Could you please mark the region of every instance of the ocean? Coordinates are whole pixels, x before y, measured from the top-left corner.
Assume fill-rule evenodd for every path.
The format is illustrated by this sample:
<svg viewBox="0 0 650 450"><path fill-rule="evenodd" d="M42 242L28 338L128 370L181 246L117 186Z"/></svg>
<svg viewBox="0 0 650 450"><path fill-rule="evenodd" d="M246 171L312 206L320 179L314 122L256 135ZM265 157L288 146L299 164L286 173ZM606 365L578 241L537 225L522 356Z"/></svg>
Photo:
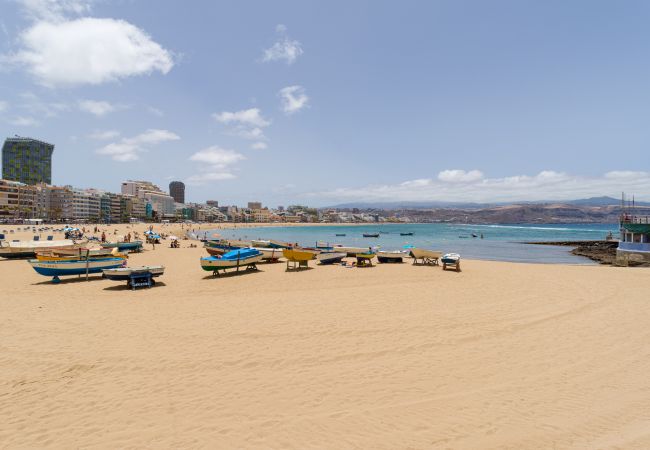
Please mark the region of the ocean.
<svg viewBox="0 0 650 450"><path fill-rule="evenodd" d="M604 240L610 230L616 237L618 233L618 224L514 224L492 225L456 224L365 224L364 225L308 226L241 228L213 231L226 239L271 239L297 243L302 246L314 246L317 241L361 247L370 246L377 246L385 250L401 249L412 246L458 253L463 257L474 259L520 262L551 263L594 264L590 259L570 254L571 247L543 245L528 245L523 242L538 241ZM380 233L379 238L363 238L362 233ZM400 236L405 232L412 232L414 236Z"/></svg>

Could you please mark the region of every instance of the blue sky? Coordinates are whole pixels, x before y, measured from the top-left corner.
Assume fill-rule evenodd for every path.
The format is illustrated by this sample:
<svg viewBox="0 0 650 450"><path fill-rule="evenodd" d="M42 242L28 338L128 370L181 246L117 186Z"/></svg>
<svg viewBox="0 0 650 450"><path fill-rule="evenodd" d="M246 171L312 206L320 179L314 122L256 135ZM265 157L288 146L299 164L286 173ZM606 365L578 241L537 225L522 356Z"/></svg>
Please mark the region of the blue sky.
<svg viewBox="0 0 650 450"><path fill-rule="evenodd" d="M650 142L650 3L638 1L470 1L186 2L82 0L3 0L0 23L0 127L6 136L30 136L55 143L53 183L118 191L123 179L150 179L165 188L171 179L185 180L189 201L215 199L230 205L258 199L269 205L303 203L320 206L352 201L430 200L483 201L562 199L627 193L650 199L648 149Z"/></svg>

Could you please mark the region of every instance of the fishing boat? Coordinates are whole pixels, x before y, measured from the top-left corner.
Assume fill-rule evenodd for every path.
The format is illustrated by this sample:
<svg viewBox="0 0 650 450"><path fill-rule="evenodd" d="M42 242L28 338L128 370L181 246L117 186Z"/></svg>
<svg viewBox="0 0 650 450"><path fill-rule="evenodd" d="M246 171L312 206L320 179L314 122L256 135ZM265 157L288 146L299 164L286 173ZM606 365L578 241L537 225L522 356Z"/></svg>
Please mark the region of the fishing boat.
<svg viewBox="0 0 650 450"><path fill-rule="evenodd" d="M37 252L37 256L40 255L56 256L60 257L71 256L85 257L87 253L91 256L96 256L103 255L108 256L113 255L118 252L117 248L107 248L91 249L80 247L78 248L56 248L52 249L40 250Z"/></svg>
<svg viewBox="0 0 650 450"><path fill-rule="evenodd" d="M460 260L461 258L459 254L455 253L447 253L442 256L441 260L443 264L443 270L447 270L447 266L453 266L457 272L460 271Z"/></svg>
<svg viewBox="0 0 650 450"><path fill-rule="evenodd" d="M0 257L7 258L20 258L35 257L36 252L48 249L58 248L61 249L72 249L80 247L84 244L82 243L76 243L72 240L54 240L50 241L0 241Z"/></svg>
<svg viewBox="0 0 650 450"><path fill-rule="evenodd" d="M116 248L111 249L101 249L97 250L79 249L75 253L74 250L69 253L60 253L56 250L40 251L36 253L36 259L40 261L63 261L92 259L93 260L117 257L128 258L128 255L118 252Z"/></svg>
<svg viewBox="0 0 650 450"><path fill-rule="evenodd" d="M139 240L128 242L116 242L110 243L104 242L99 244L103 248L117 248L119 252L127 251L131 251L136 252L141 251L143 242Z"/></svg>
<svg viewBox="0 0 650 450"><path fill-rule="evenodd" d="M313 249L308 249L296 247L295 248L283 249L283 255L287 260L287 268L304 268L308 267L308 261L315 259L320 252L319 250Z"/></svg>
<svg viewBox="0 0 650 450"><path fill-rule="evenodd" d="M377 255L373 252L369 252L367 251L363 253L357 253L356 255L357 263L357 267L367 267L372 266L372 259Z"/></svg>
<svg viewBox="0 0 650 450"><path fill-rule="evenodd" d="M278 248L280 249L291 248L291 245L288 243L275 240L269 240L268 248Z"/></svg>
<svg viewBox="0 0 650 450"><path fill-rule="evenodd" d="M359 247L337 246L335 248L334 246L334 251L340 252L344 252L348 255L346 256L354 257L359 253L369 252L369 247L362 247L364 248Z"/></svg>
<svg viewBox="0 0 650 450"><path fill-rule="evenodd" d="M270 240L265 240L259 239L257 240L251 240L251 243L252 247L257 248L269 248L270 244Z"/></svg>
<svg viewBox="0 0 650 450"><path fill-rule="evenodd" d="M400 232L400 236L412 236L415 234L412 232Z"/></svg>
<svg viewBox="0 0 650 450"><path fill-rule="evenodd" d="M251 247L254 249L259 251L262 255L262 259L266 261L276 262L283 257L283 250L276 248L265 248Z"/></svg>
<svg viewBox="0 0 650 450"><path fill-rule="evenodd" d="M418 248L412 248L410 251L410 255L414 258L413 264L434 265L438 265L439 260L442 256L442 252L438 251Z"/></svg>
<svg viewBox="0 0 650 450"><path fill-rule="evenodd" d="M334 246L333 246L328 243L320 241L319 240L316 244L315 248L324 251L332 251L334 248Z"/></svg>
<svg viewBox="0 0 650 450"><path fill-rule="evenodd" d="M317 258L322 265L336 264L341 262L348 254L341 252L325 252L318 255Z"/></svg>
<svg viewBox="0 0 650 450"><path fill-rule="evenodd" d="M251 248L244 248L230 251L220 256L216 256L202 257L200 260L201 266L203 270L213 272L216 276L220 270L225 271L226 269L237 268L238 272L240 267L246 267L246 269L256 269L255 264L263 259L263 255L259 250Z"/></svg>
<svg viewBox="0 0 650 450"><path fill-rule="evenodd" d="M125 267L121 267L103 270L103 277L112 280L116 280L125 281L129 280L132 275L140 273L150 273L152 277L157 277L163 275L165 267L160 265L155 266L145 266Z"/></svg>
<svg viewBox="0 0 650 450"><path fill-rule="evenodd" d="M335 236L340 237L344 237L347 235L344 233L338 233L336 234L335 235Z"/></svg>
<svg viewBox="0 0 650 450"><path fill-rule="evenodd" d="M378 238L380 234L381 233L363 233L363 237L366 238Z"/></svg>
<svg viewBox="0 0 650 450"><path fill-rule="evenodd" d="M77 275L99 273L105 269L109 269L121 267L126 263L126 259L122 257L109 257L111 258L90 259L92 258L83 259L79 259L48 261L41 261L34 259L28 261L34 270L41 275L53 277L53 282L58 282L60 276Z"/></svg>
<svg viewBox="0 0 650 450"><path fill-rule="evenodd" d="M378 251L377 254L378 261L381 263L399 263L403 262L403 258L408 257L410 252L404 251L396 250L394 251Z"/></svg>

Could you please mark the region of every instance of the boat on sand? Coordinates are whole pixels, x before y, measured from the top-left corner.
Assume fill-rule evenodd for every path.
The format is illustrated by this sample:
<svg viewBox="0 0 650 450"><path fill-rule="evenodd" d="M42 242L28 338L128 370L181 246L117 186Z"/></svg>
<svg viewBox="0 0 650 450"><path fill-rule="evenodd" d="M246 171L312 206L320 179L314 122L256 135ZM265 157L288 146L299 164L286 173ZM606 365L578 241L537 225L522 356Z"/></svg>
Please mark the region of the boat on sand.
<svg viewBox="0 0 650 450"><path fill-rule="evenodd" d="M69 260L40 261L36 258L28 261L34 270L41 275L53 277L53 282L58 282L60 276L77 275L99 273L106 269L111 269L120 267L127 263L125 257L109 257L111 258L90 259L79 259L77 258Z"/></svg>
<svg viewBox="0 0 650 450"><path fill-rule="evenodd" d="M72 249L80 247L84 245L83 243L76 243L72 240L66 240L38 241L0 241L0 257L7 258L21 258L34 257L37 252L49 249L59 248L60 249Z"/></svg>
<svg viewBox="0 0 650 450"><path fill-rule="evenodd" d="M438 251L419 248L413 248L409 251L414 260L412 264L434 265L438 265L439 260L442 256L442 252Z"/></svg>
<svg viewBox="0 0 650 450"><path fill-rule="evenodd" d="M157 277L163 275L165 267L160 265L155 265L153 266L143 266L123 267L103 270L103 277L112 280L118 280L122 281L129 280L133 274L144 273L150 273L152 277Z"/></svg>
<svg viewBox="0 0 650 450"><path fill-rule="evenodd" d="M377 254L378 261L381 263L399 263L403 262L403 258L407 257L409 256L409 252L401 250L397 250L393 251L378 251Z"/></svg>
<svg viewBox="0 0 650 450"><path fill-rule="evenodd" d="M327 265L340 263L347 255L346 253L342 252L325 252L318 255L317 258L322 265Z"/></svg>
<svg viewBox="0 0 650 450"><path fill-rule="evenodd" d="M202 257L200 260L201 266L203 270L213 272L213 274L218 275L218 271L224 271L227 269L236 268L238 272L240 267L244 267L248 270L256 269L255 263L262 261L263 257L262 253L259 250L251 248L244 248L230 251L220 256L214 256Z"/></svg>

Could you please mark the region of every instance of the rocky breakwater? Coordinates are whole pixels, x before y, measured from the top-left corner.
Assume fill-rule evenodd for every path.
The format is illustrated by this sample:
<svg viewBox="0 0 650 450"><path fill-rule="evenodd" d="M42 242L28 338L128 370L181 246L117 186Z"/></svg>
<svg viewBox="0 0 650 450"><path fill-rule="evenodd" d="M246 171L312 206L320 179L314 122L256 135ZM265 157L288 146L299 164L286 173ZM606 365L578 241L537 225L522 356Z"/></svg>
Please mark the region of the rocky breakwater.
<svg viewBox="0 0 650 450"><path fill-rule="evenodd" d="M613 264L616 260L616 250L618 246L618 241L544 241L542 242L526 242L526 244L537 245L548 245L572 247L571 253L578 256L583 256L588 258L601 264Z"/></svg>

